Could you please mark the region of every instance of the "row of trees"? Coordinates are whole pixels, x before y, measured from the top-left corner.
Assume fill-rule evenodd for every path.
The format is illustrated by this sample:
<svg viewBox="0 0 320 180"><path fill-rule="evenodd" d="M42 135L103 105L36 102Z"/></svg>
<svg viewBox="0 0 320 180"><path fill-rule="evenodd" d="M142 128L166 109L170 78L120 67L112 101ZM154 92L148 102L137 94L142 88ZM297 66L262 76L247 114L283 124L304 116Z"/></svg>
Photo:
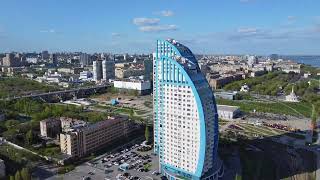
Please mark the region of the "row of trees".
<svg viewBox="0 0 320 180"><path fill-rule="evenodd" d="M19 171L19 170L16 172L14 176L10 176L9 179L12 180L31 180L31 177L30 172L28 168L21 168L23 169Z"/></svg>

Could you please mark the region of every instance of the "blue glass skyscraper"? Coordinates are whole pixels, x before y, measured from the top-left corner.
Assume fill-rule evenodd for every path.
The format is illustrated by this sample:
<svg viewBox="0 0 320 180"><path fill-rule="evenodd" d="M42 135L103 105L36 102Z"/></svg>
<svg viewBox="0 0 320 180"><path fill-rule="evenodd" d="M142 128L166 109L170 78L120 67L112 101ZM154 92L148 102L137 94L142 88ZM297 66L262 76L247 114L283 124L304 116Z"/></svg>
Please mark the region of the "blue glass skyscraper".
<svg viewBox="0 0 320 180"><path fill-rule="evenodd" d="M154 101L154 151L159 157L160 169L161 173L171 179L217 179L222 176L223 172L221 162L217 156L218 138L218 115L214 95L205 77L201 72L196 59L192 52L184 45L174 40L171 39L167 40L158 40L156 52L154 54L153 64L154 72L154 87L153 91Z"/></svg>

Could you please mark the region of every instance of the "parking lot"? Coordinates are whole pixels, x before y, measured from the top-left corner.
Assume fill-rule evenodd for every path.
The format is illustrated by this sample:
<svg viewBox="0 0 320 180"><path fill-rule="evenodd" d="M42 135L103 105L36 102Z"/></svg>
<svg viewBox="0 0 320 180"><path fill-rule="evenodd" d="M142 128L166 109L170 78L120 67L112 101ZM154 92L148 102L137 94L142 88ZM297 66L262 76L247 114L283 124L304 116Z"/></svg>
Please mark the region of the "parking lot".
<svg viewBox="0 0 320 180"><path fill-rule="evenodd" d="M159 170L158 157L153 154L153 149L145 152L138 151L144 146L137 144L133 144L135 145L128 146L103 155L96 159L78 166L72 171L64 175L56 178L61 178L70 180L77 179L77 180L82 179L97 179L112 180L116 179L123 180L130 179L134 180L161 179L161 176L158 171Z"/></svg>

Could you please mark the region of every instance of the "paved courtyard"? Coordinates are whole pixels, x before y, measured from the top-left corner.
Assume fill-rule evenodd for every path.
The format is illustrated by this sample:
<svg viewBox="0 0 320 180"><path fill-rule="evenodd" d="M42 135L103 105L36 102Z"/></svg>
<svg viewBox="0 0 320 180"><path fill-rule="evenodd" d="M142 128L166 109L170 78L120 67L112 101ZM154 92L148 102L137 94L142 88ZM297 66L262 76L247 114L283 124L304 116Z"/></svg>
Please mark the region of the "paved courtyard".
<svg viewBox="0 0 320 180"><path fill-rule="evenodd" d="M89 179L99 180L130 179L137 179L145 180L160 179L161 175L158 173L159 167L158 157L154 155L152 150L145 152L141 152L137 150L142 145L134 145L125 149L120 149L111 153L108 153L96 159L76 167L75 170L63 175L58 175L50 178L51 180L62 179L70 180ZM123 164L128 164L128 170L120 170L120 166Z"/></svg>

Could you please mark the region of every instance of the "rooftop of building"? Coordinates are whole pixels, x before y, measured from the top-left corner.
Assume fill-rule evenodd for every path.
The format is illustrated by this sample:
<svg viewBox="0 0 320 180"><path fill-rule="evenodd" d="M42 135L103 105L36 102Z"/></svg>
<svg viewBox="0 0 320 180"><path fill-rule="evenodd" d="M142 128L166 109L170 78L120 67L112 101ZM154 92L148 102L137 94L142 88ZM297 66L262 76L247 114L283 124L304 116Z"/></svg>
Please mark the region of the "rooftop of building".
<svg viewBox="0 0 320 180"><path fill-rule="evenodd" d="M222 111L226 111L233 112L239 109L239 107L238 106L234 106L222 105L217 105L218 112L219 110Z"/></svg>
<svg viewBox="0 0 320 180"><path fill-rule="evenodd" d="M53 121L57 121L61 119L55 117L51 117L40 121L41 122L46 122Z"/></svg>
<svg viewBox="0 0 320 180"><path fill-rule="evenodd" d="M134 78L129 79L131 78L126 78L124 79L115 79L114 81L131 82L137 83L150 82L149 80L146 80Z"/></svg>
<svg viewBox="0 0 320 180"><path fill-rule="evenodd" d="M118 116L108 116L105 120L97 122L92 124L88 123L82 123L74 125L71 127L65 130L64 132L67 133L77 132L85 130L96 130L96 128L101 126L104 125L109 125L120 120L121 121L129 120L130 119L126 116L116 115Z"/></svg>

